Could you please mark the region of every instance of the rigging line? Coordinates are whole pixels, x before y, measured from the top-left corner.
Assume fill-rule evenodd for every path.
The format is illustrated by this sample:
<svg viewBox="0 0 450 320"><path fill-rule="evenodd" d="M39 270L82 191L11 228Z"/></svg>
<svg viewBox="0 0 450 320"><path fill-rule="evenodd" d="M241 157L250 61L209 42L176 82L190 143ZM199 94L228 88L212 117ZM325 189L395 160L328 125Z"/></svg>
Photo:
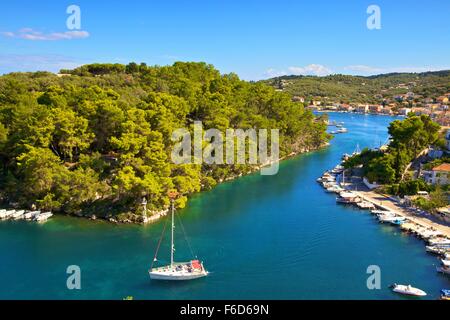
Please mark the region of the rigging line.
<svg viewBox="0 0 450 320"><path fill-rule="evenodd" d="M150 269L152 269L154 264L157 259L158 251L159 253L160 246L162 242L165 232L168 220L168 219L169 218L165 219L165 223L163 229L163 231L160 238L158 242L157 248L153 259L151 265Z"/></svg>
<svg viewBox="0 0 450 320"><path fill-rule="evenodd" d="M185 240L188 246L191 253L192 257L197 257L194 253L189 241L188 240L187 235L185 231L184 225L182 224L181 220L177 214L177 218L181 227Z"/></svg>

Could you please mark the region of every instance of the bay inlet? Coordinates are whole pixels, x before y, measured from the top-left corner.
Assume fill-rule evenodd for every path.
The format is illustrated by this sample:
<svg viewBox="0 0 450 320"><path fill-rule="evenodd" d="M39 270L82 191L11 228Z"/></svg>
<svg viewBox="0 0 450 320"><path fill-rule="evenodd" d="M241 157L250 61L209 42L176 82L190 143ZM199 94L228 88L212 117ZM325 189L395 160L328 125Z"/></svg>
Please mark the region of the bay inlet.
<svg viewBox="0 0 450 320"><path fill-rule="evenodd" d="M169 283L151 282L147 273L164 224L163 220L149 226L119 225L68 217L55 217L44 225L15 221L0 222L0 299L120 299L129 296L139 299L405 299L389 291L388 286L393 283L409 283L426 291L430 300L438 298L440 289L448 287L449 279L434 270L439 260L425 252L423 242L405 234L395 227L378 224L375 218L366 211L336 205L335 195L324 192L316 180L323 172L339 163L342 153L352 153L356 147L376 147L386 141L388 124L396 118L385 116L331 113L330 120L343 121L349 132L335 136L328 148L282 161L277 176L262 176L257 173L222 184L210 191L195 195L184 210L178 212L195 253L203 259L211 274L206 278L184 283ZM70 290L66 288L67 268L72 264L81 268L81 290ZM366 272L369 265L378 265L381 269L381 290L369 290L365 284L369 276ZM179 239L175 254L179 261L191 256L180 229L176 229ZM161 252L169 252L169 240L162 243Z"/></svg>

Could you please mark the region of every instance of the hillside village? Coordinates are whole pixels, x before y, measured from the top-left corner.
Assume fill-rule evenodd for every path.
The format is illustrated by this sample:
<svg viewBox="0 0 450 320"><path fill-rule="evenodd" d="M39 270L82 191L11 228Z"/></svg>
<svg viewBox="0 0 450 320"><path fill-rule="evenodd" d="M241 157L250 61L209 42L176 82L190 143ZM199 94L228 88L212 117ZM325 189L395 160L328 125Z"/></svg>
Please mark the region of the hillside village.
<svg viewBox="0 0 450 320"><path fill-rule="evenodd" d="M330 111L349 112L388 115L400 115L405 116L411 112L417 115L428 115L436 122L443 126L450 126L450 114L449 110L450 92L436 98L429 98L414 94L414 92L407 92L409 93L394 96L390 99L383 99L382 103L378 104L356 103L344 103L322 104L322 101L318 100L311 100L307 107L314 110L321 111ZM296 101L305 102L304 97L294 96L292 100Z"/></svg>
<svg viewBox="0 0 450 320"><path fill-rule="evenodd" d="M264 82L273 86L276 90L289 93L294 102L301 103L312 110L323 111L353 112L366 114L399 115L405 116L411 112L417 115L428 115L436 122L443 126L450 126L449 102L450 98L450 71L439 71L422 73L387 74L367 77L344 75L332 75L323 77L309 76L286 76L265 80Z"/></svg>

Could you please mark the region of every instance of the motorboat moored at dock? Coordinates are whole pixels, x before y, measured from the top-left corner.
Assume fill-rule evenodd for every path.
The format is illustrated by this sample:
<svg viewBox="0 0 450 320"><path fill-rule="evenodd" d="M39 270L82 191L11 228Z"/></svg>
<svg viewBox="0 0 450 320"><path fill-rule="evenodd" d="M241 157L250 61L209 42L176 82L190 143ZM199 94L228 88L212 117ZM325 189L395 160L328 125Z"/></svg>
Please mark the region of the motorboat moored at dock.
<svg viewBox="0 0 450 320"><path fill-rule="evenodd" d="M362 201L360 197L356 194L350 191L345 191L340 193L338 199L337 197L336 202L344 204L350 204L357 203Z"/></svg>
<svg viewBox="0 0 450 320"><path fill-rule="evenodd" d="M406 220L406 218L394 215L379 215L378 217L379 221L383 223L386 222L394 224L400 224Z"/></svg>
<svg viewBox="0 0 450 320"><path fill-rule="evenodd" d="M450 253L450 248L446 248L434 246L426 246L426 250L427 252L439 255L445 255L449 253Z"/></svg>
<svg viewBox="0 0 450 320"><path fill-rule="evenodd" d="M38 222L44 222L48 220L51 216L53 216L54 215L50 212L44 212L39 214L34 217L34 220Z"/></svg>
<svg viewBox="0 0 450 320"><path fill-rule="evenodd" d="M375 205L373 203L366 201L362 201L355 204L361 209L363 209L370 210L375 208Z"/></svg>
<svg viewBox="0 0 450 320"><path fill-rule="evenodd" d="M35 219L33 218L37 216L42 212L38 211L29 211L31 212L27 212L23 215L24 219L29 220Z"/></svg>
<svg viewBox="0 0 450 320"><path fill-rule="evenodd" d="M432 245L450 245L450 239L441 237L436 237L428 240L429 244Z"/></svg>
<svg viewBox="0 0 450 320"><path fill-rule="evenodd" d="M345 191L345 189L344 189L338 185L334 184L336 185L329 186L331 187L326 188L326 192L335 193L339 193Z"/></svg>
<svg viewBox="0 0 450 320"><path fill-rule="evenodd" d="M11 216L16 212L13 208L12 210L7 210L4 212L3 219L7 219L11 218Z"/></svg>
<svg viewBox="0 0 450 320"><path fill-rule="evenodd" d="M23 216L25 212L24 210L18 210L20 211L15 211L10 217L15 220L19 220L19 219L23 218Z"/></svg>

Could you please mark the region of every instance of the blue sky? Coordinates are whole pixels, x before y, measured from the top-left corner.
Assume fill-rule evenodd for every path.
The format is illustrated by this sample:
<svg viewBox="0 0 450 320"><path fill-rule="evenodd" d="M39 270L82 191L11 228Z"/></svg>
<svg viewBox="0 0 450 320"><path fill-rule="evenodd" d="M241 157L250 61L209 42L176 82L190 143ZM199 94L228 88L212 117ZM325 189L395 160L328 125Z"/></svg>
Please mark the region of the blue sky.
<svg viewBox="0 0 450 320"><path fill-rule="evenodd" d="M365 1L361 0L338 1L314 0L277 1L193 0L138 1L76 0L69 1L39 0L31 1L16 0L1 3L0 18L0 73L42 70L57 71L61 68L71 68L82 64L96 62L110 62L127 63L131 61L162 65L171 64L175 61L203 61L213 64L223 73L235 72L244 79L255 80L283 74L311 74L322 75L330 73L360 74L364 75L400 71L417 71L450 69L450 26L448 18L450 14L450 1L380 0ZM73 4L81 7L81 30L73 31L67 29L66 21L69 16L66 12L67 7ZM381 10L381 30L369 30L366 26L368 5L377 4Z"/></svg>

